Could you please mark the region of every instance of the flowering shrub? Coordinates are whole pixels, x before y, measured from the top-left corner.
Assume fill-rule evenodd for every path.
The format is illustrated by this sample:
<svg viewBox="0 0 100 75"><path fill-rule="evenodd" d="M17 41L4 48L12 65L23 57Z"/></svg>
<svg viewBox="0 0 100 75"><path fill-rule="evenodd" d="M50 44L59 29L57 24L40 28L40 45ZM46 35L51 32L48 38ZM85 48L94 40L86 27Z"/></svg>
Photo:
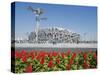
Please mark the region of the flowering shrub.
<svg viewBox="0 0 100 75"><path fill-rule="evenodd" d="M16 49L15 54L15 63L13 63L15 66L15 71L16 73L31 72L38 72L51 71L55 71L70 70L86 69L92 68L96 68L97 66L97 55L95 51L80 51L82 50L72 52L71 50L66 50L66 52L62 52L50 51L46 52L48 51L37 51L33 50L29 51L25 50L17 51Z"/></svg>

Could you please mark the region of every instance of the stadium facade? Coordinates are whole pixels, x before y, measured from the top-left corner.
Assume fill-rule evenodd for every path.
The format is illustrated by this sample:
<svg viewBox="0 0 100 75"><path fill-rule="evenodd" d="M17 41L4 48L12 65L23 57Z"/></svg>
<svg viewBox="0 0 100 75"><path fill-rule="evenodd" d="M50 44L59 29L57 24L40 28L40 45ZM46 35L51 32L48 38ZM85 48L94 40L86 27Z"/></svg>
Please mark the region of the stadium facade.
<svg viewBox="0 0 100 75"><path fill-rule="evenodd" d="M51 28L47 28L39 29L38 32L38 41L36 41L36 36L37 38L36 33L35 31L34 31L30 33L28 37L28 41L34 43L36 42L41 43L55 43L53 44L58 43L78 43L80 39L80 34L73 32L67 29L57 27L53 27Z"/></svg>

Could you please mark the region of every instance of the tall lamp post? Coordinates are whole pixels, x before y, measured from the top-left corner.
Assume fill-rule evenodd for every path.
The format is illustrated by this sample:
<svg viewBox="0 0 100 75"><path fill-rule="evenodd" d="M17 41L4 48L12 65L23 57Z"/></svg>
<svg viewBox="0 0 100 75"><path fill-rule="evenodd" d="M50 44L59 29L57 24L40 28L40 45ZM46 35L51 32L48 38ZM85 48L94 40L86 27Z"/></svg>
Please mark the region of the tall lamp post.
<svg viewBox="0 0 100 75"><path fill-rule="evenodd" d="M40 22L40 20L45 20L47 18L39 18L41 17L39 16L43 14L43 10L39 8L35 9L33 9L30 5L27 9L32 11L35 15L36 17L35 16L36 23L36 27L35 31L36 35L36 41L38 44L38 33Z"/></svg>

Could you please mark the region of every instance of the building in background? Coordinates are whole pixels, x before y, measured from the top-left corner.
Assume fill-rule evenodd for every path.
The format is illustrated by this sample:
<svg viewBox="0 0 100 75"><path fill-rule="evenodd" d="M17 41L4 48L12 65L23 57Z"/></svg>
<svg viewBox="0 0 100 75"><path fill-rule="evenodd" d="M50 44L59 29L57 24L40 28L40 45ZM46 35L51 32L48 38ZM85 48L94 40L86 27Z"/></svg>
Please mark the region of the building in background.
<svg viewBox="0 0 100 75"><path fill-rule="evenodd" d="M61 43L78 43L80 38L80 34L73 32L72 32L67 29L57 27L53 27L51 28L47 28L39 29L38 32L38 43L54 43L52 44ZM36 35L35 31L33 32L31 32L28 37L29 42L34 42L35 43L36 42L35 38L36 40Z"/></svg>

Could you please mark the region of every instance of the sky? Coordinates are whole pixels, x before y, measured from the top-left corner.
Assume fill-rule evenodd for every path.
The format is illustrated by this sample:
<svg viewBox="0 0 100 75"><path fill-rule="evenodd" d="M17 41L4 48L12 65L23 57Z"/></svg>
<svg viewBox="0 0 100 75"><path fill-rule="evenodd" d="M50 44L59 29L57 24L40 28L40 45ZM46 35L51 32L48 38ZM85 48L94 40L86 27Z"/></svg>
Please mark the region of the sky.
<svg viewBox="0 0 100 75"><path fill-rule="evenodd" d="M33 13L29 10L27 10L27 7L30 6L34 9L39 8L40 8L44 10L44 13L40 16L42 17L46 17L47 19L48 20L43 20L40 22L40 26L38 27L42 28L55 27L59 27L71 30L72 31L80 34L82 37L83 38L90 40L97 40L97 7L91 6L81 6L71 5L67 5L51 4L35 3L20 2L16 2L15 7L15 31L16 35L21 36L27 33L27 32L31 32L34 31L35 27L36 27L35 14ZM85 34L87 35L84 35Z"/></svg>

